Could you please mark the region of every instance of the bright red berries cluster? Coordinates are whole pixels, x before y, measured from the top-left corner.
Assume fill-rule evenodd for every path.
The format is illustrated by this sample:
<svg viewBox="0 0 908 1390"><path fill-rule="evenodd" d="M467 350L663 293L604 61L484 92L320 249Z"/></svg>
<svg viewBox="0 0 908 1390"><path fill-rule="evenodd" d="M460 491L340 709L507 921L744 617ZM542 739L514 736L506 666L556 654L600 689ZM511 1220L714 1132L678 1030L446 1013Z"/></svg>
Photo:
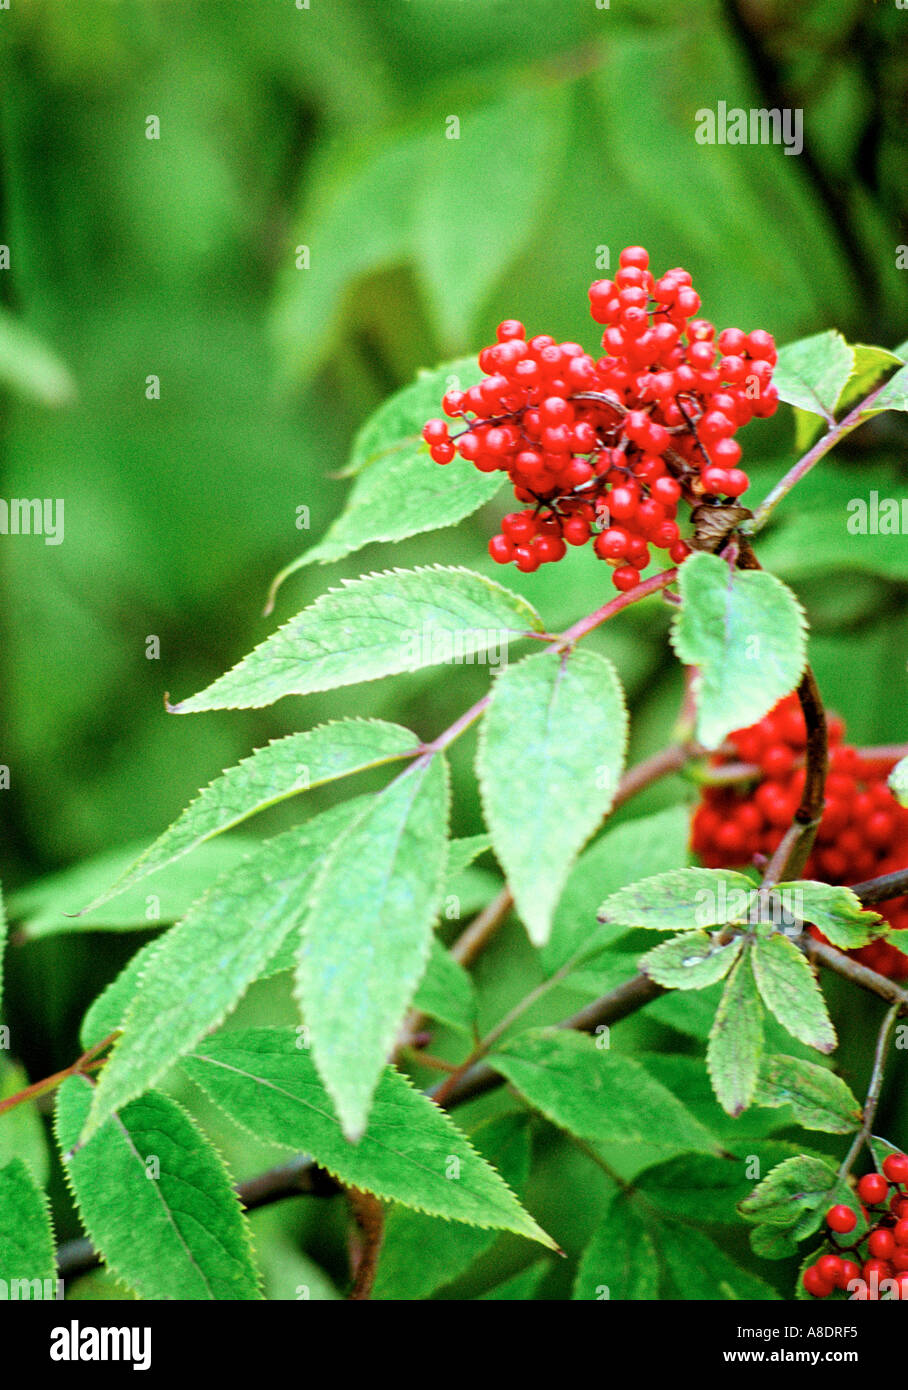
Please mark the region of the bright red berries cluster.
<svg viewBox="0 0 908 1390"><path fill-rule="evenodd" d="M818 1299L828 1297L836 1290L847 1292L859 1301L875 1301L883 1297L908 1299L908 1197L905 1190L908 1183L908 1155L891 1153L883 1162L883 1171L866 1174L858 1181L857 1190L870 1230L854 1246L846 1247L837 1242L830 1242L832 1247L803 1272L802 1283L807 1292ZM826 1225L832 1234L847 1237L857 1226L857 1214L846 1204L836 1204L826 1214ZM881 1296L883 1280L892 1281Z"/></svg>
<svg viewBox="0 0 908 1390"><path fill-rule="evenodd" d="M751 863L756 855L771 856L796 813L803 792L806 727L797 694L790 694L756 725L729 735L730 751L714 756L712 765L719 767L740 761L760 770L754 777L731 786L704 786L701 803L694 817L692 847L706 867L735 867ZM856 748L843 742L844 723L834 715L828 721L830 763L823 817L803 877L846 886L908 867L908 811L895 800L886 781L896 759L863 757ZM898 979L908 977L908 957L885 940L876 940L855 953L858 959L879 973ZM875 907L894 928L908 928L908 896Z"/></svg>
<svg viewBox="0 0 908 1390"><path fill-rule="evenodd" d="M754 416L768 417L776 410L779 396L770 382L777 354L771 334L727 329L716 338L713 324L696 316L701 304L687 271L674 268L657 280L648 269L648 254L642 246L623 249L615 279L594 282L589 291L593 319L606 327L601 342L607 354L597 360L576 343L557 343L547 334L526 339L523 323L511 320L498 325L497 341L478 355L485 379L466 391L448 391L441 404L447 417L464 421L467 428L452 437L445 419L429 420L422 433L437 463L448 464L457 452L483 472L506 471L524 510L507 515L488 548L493 559L530 572L592 539L595 553L614 567L614 582L619 591L634 588L654 549L666 550L677 565L690 553L675 516L682 499L693 507L706 500L737 499L748 487L748 477L738 466L742 450L732 435Z"/></svg>

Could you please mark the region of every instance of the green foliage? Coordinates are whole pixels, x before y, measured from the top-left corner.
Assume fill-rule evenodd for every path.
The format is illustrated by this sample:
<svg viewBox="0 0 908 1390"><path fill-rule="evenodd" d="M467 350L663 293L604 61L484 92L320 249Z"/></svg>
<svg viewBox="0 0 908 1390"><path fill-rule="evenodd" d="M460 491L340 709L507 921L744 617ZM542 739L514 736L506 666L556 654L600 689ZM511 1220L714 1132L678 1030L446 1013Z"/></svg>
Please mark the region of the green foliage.
<svg viewBox="0 0 908 1390"><path fill-rule="evenodd" d="M360 770L394 760L414 750L419 740L409 730L377 720L346 720L280 739L259 750L209 784L168 830L129 867L108 890L83 910L91 915L102 903L255 813L303 791Z"/></svg>
<svg viewBox="0 0 908 1390"><path fill-rule="evenodd" d="M10 1287L15 1282L34 1289L33 1281L54 1280L55 1271L54 1240L47 1199L32 1172L21 1159L15 1158L0 1167L0 1279L4 1280L7 1298L17 1297ZM35 1296L40 1298L46 1296L40 1289Z"/></svg>
<svg viewBox="0 0 908 1390"><path fill-rule="evenodd" d="M640 961L641 970L657 983L669 989L694 990L705 988L725 978L737 959L744 941L739 936L724 944L705 932L692 931L673 938L650 950Z"/></svg>
<svg viewBox="0 0 908 1390"><path fill-rule="evenodd" d="M82 1076L66 1080L58 1094L57 1133L67 1175L84 1225L111 1272L143 1297L157 1299L221 1299L254 1300L261 1296L246 1222L220 1157L191 1120L171 1099L153 1092L110 1115L86 1143L80 1141L91 1106L92 1083Z"/></svg>
<svg viewBox="0 0 908 1390"><path fill-rule="evenodd" d="M580 650L568 656L553 651L534 654L503 670L495 681L491 702L483 720L477 768L486 819L498 856L531 939L538 946L548 941L556 902L578 851L610 808L623 766L627 736L627 717L620 683L611 663L595 653ZM585 738L578 741L577 730L584 729Z"/></svg>
<svg viewBox="0 0 908 1390"><path fill-rule="evenodd" d="M487 650L542 629L542 622L529 603L496 583L466 569L438 565L415 571L396 570L367 576L330 591L282 627L242 661L204 691L173 706L173 711L183 714L205 710L268 705L287 695L326 690L456 660L470 660Z"/></svg>
<svg viewBox="0 0 908 1390"><path fill-rule="evenodd" d="M689 931L733 921L745 913L751 897L752 881L744 875L735 871L686 868L659 874L611 894L599 908L598 921L663 931Z"/></svg>
<svg viewBox="0 0 908 1390"><path fill-rule="evenodd" d="M598 1145L641 1143L654 1150L682 1147L692 1152L718 1152L717 1141L672 1093L651 1077L643 1066L631 1057L610 1051L607 1033L601 1032L596 1040L567 1030L540 1029L526 1032L499 1046L490 1058L491 1066L504 1075L535 1109L579 1139Z"/></svg>
<svg viewBox="0 0 908 1390"><path fill-rule="evenodd" d="M828 1069L795 1057L776 1055L762 1058L754 1100L757 1105L773 1108L790 1107L796 1122L804 1128L838 1134L850 1133L859 1127L861 1120L861 1108L846 1082Z"/></svg>
<svg viewBox="0 0 908 1390"><path fill-rule="evenodd" d="M748 946L739 959L727 980L709 1037L706 1061L714 1091L724 1110L731 1115L738 1115L750 1105L754 1096L764 1044L763 1013L752 967L752 948Z"/></svg>
<svg viewBox="0 0 908 1390"><path fill-rule="evenodd" d="M579 1265L573 1295L575 1300L620 1300L657 1299L659 1295L659 1271L655 1247L651 1235L639 1214L627 1198L618 1195L611 1203L601 1224L584 1252Z"/></svg>
<svg viewBox="0 0 908 1390"><path fill-rule="evenodd" d="M303 928L296 983L303 1016L310 1031L314 1061L335 1105L347 1138L358 1139L364 1131L371 1098L405 1011L424 972L443 886L447 854L448 772L442 756L418 762L369 802L334 839L313 890Z"/></svg>
<svg viewBox="0 0 908 1390"><path fill-rule="evenodd" d="M837 1039L822 992L807 960L794 943L780 932L766 937L758 937L754 944L752 954L753 971L760 994L765 1004L786 1030L803 1043L825 1053L831 1052L837 1046Z"/></svg>
<svg viewBox="0 0 908 1390"><path fill-rule="evenodd" d="M717 749L731 731L754 724L799 683L806 661L805 616L796 598L775 576L761 571L735 570L719 557L702 552L691 555L678 573L682 603L672 633L672 644L680 660L698 668L697 738L706 748Z"/></svg>
<svg viewBox="0 0 908 1390"><path fill-rule="evenodd" d="M829 330L781 348L773 379L781 399L801 409L831 420L841 395L856 366L854 351L836 330Z"/></svg>
<svg viewBox="0 0 908 1390"><path fill-rule="evenodd" d="M524 1210L500 1176L484 1161L446 1115L391 1068L386 1068L378 1085L366 1132L355 1146L345 1139L326 1091L305 1048L303 1034L294 1028L234 1031L203 1041L181 1065L232 1118L254 1133L283 1146L307 1153L339 1180L424 1213L485 1228L510 1230L550 1246L554 1244Z"/></svg>

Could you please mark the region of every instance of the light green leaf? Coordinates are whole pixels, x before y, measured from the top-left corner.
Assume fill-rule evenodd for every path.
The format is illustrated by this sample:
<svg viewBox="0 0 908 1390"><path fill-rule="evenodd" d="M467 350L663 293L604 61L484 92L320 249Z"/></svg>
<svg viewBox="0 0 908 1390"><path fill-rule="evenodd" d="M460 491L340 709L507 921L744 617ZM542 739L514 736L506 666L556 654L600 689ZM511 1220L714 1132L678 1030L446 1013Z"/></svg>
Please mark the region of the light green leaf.
<svg viewBox="0 0 908 1390"><path fill-rule="evenodd" d="M352 812L343 804L260 845L244 862L218 880L181 922L143 952L144 964L132 977L138 984L126 1013L113 1025L124 1027L95 1088L87 1139L114 1111L155 1084L173 1062L229 1013L290 932L304 920L310 893L328 849ZM123 1002L122 992L114 996L115 1007Z"/></svg>
<svg viewBox="0 0 908 1390"><path fill-rule="evenodd" d="M836 412L840 416L866 397L884 376L903 364L903 359L895 353L883 348L862 344L855 344L851 346L854 354L854 369L836 404ZM871 407L871 413L875 413Z"/></svg>
<svg viewBox="0 0 908 1390"><path fill-rule="evenodd" d="M23 1160L41 1187L47 1184L50 1171L50 1156L44 1129L35 1100L18 1104L0 1117L0 1169L15 1159ZM29 1077L21 1065L4 1060L0 1055L0 1101L7 1099L25 1089L29 1084Z"/></svg>
<svg viewBox="0 0 908 1390"><path fill-rule="evenodd" d="M434 935L430 941L430 950L425 973L414 995L413 1004L416 1009L462 1032L472 1035L475 1028L478 1003L474 986L469 974Z"/></svg>
<svg viewBox="0 0 908 1390"><path fill-rule="evenodd" d="M153 1092L110 1116L86 1144L76 1147L90 1110L92 1085L86 1078L74 1077L65 1081L58 1095L57 1132L66 1172L85 1228L109 1269L143 1298L163 1300L257 1300L261 1295L246 1222L220 1156L187 1114L168 1097Z"/></svg>
<svg viewBox="0 0 908 1390"><path fill-rule="evenodd" d="M861 419L867 419L886 410L908 411L908 367L902 366L890 379L866 410L861 412Z"/></svg>
<svg viewBox="0 0 908 1390"><path fill-rule="evenodd" d="M612 1201L604 1219L581 1256L572 1296L574 1300L623 1301L656 1300L659 1296L659 1264L651 1234L629 1198L617 1195Z"/></svg>
<svg viewBox="0 0 908 1390"><path fill-rule="evenodd" d="M499 1232L449 1221L396 1204L387 1215L380 1262L372 1294L373 1299L404 1301L427 1298L440 1288L460 1277L498 1238ZM516 1194L521 1195L529 1175L531 1155L531 1117L523 1112L493 1117L470 1134L470 1142Z"/></svg>
<svg viewBox="0 0 908 1390"><path fill-rule="evenodd" d="M442 364L434 369L421 371L415 381L391 395L367 420L354 439L350 459L340 476L357 475L365 469L387 460L411 456L423 448L421 432L427 420L441 416L441 400L448 390L465 390L481 381L483 377L476 355L472 354Z"/></svg>
<svg viewBox="0 0 908 1390"><path fill-rule="evenodd" d="M490 1065L509 1080L532 1106L573 1136L597 1144L641 1143L655 1150L685 1146L692 1152L718 1152L718 1142L672 1093L651 1076L643 1066L627 1055L614 1053L587 1035L551 1027L524 1032L502 1044L489 1057Z"/></svg>
<svg viewBox="0 0 908 1390"><path fill-rule="evenodd" d="M898 762L889 777L889 786L897 801L904 806L908 806L908 756Z"/></svg>
<svg viewBox="0 0 908 1390"><path fill-rule="evenodd" d="M79 905L99 895L130 866L147 846L140 843L100 856L34 882L10 896L10 915L27 941L51 935L103 930L124 931L134 930L145 931L170 924L182 917L218 877L241 862L259 843L257 839L235 833L199 846L192 858L167 865L149 892L143 886L129 889L115 901L75 916Z"/></svg>
<svg viewBox="0 0 908 1390"><path fill-rule="evenodd" d="M816 925L832 943L844 949L852 949L866 944L881 934L878 924L883 920L875 911L863 908L859 899L849 888L805 880L778 883L772 893L791 906L798 918Z"/></svg>
<svg viewBox="0 0 908 1390"><path fill-rule="evenodd" d="M707 1066L715 1094L724 1110L732 1116L738 1115L751 1104L755 1091L764 1042L762 1009L756 987L751 962L751 952L749 948L739 959L727 981L709 1038L707 1050Z"/></svg>
<svg viewBox="0 0 908 1390"><path fill-rule="evenodd" d="M861 1123L861 1106L846 1083L831 1070L798 1058L777 1055L763 1058L754 1100L757 1105L772 1108L790 1106L797 1123L808 1129L838 1134L854 1132Z"/></svg>
<svg viewBox="0 0 908 1390"><path fill-rule="evenodd" d="M342 513L335 520L324 537L278 577L280 583L291 572L312 563L330 564L372 543L397 541L425 532L451 526L475 512L496 494L506 477L502 472L482 473L472 463L458 456L442 467L431 458L425 443L407 453L394 453L370 466L356 481ZM440 415L440 403L435 403L434 416Z"/></svg>
<svg viewBox="0 0 908 1390"><path fill-rule="evenodd" d="M836 1181L836 1171L827 1160L805 1155L800 1155L786 1160L772 1169L750 1194L739 1203L738 1210L745 1217L774 1227L789 1228L799 1226L804 1216L814 1214L827 1201L829 1193Z"/></svg>
<svg viewBox="0 0 908 1390"><path fill-rule="evenodd" d="M721 1157L706 1155L681 1155L646 1169L634 1177L634 1189L663 1216L704 1224L740 1225L740 1218L736 1204L750 1193L753 1185L752 1166L755 1159L762 1170L797 1151L789 1144L740 1136L734 1142L734 1152Z"/></svg>
<svg viewBox="0 0 908 1390"><path fill-rule="evenodd" d="M655 947L640 959L639 968L654 981L668 989L697 990L712 985L726 976L737 959L742 946L742 938L738 937L723 945L715 937L699 930L678 936Z"/></svg>
<svg viewBox="0 0 908 1390"><path fill-rule="evenodd" d="M54 1241L48 1201L28 1166L19 1157L0 1167L0 1277L5 1287L4 1297L9 1299L55 1297L56 1279Z"/></svg>
<svg viewBox="0 0 908 1390"><path fill-rule="evenodd" d="M510 642L532 631L543 631L542 620L527 601L493 581L461 567L432 566L411 571L396 570L343 581L343 588L330 590L272 634L245 659L203 691L171 707L173 712L186 713L215 709L261 707L286 696L336 688L435 665L474 660L491 647L499 660Z"/></svg>
<svg viewBox="0 0 908 1390"><path fill-rule="evenodd" d="M743 1269L713 1241L696 1229L673 1221L662 1221L658 1228L659 1246L679 1295L684 1301L743 1300L777 1301L780 1296L771 1286L755 1275Z"/></svg>
<svg viewBox="0 0 908 1390"><path fill-rule="evenodd" d="M822 416L831 422L841 393L855 369L855 353L838 331L830 329L780 348L772 382L778 389L780 398L790 404Z"/></svg>
<svg viewBox="0 0 908 1390"><path fill-rule="evenodd" d="M448 859L447 872L449 882L462 872L491 847L491 837L485 833L455 839L450 842Z"/></svg>
<svg viewBox="0 0 908 1390"><path fill-rule="evenodd" d="M477 1153L447 1115L392 1068L385 1068L378 1085L367 1130L357 1145L349 1143L343 1135L330 1100L297 1029L256 1029L228 1032L204 1040L180 1065L230 1117L259 1138L307 1153L338 1180L428 1214L483 1227L510 1230L554 1248L554 1244L524 1210L502 1179Z"/></svg>
<svg viewBox="0 0 908 1390"><path fill-rule="evenodd" d="M417 749L419 738L401 726L379 720L351 719L331 723L269 743L211 782L164 833L106 890L83 910L86 914L144 877L155 872L210 839L264 809L301 792L352 773L391 761Z"/></svg>
<svg viewBox="0 0 908 1390"><path fill-rule="evenodd" d="M837 1044L836 1034L828 1013L824 998L813 972L805 957L789 938L780 933L774 933L768 937L758 938L753 947L753 966L756 982L764 1002L785 1029L800 1041L824 1053L832 1052Z"/></svg>
<svg viewBox="0 0 908 1390"><path fill-rule="evenodd" d="M314 889L303 929L297 976L297 993L310 1035L314 1061L334 1101L346 1135L357 1139L364 1131L371 1099L404 1013L425 970L444 882L449 796L447 768L442 756L416 763L367 803L353 822L335 838Z"/></svg>
<svg viewBox="0 0 908 1390"><path fill-rule="evenodd" d="M655 875L610 895L600 906L598 916L599 922L664 931L691 931L735 921L747 915L753 883L748 877L735 871L686 868Z"/></svg>
<svg viewBox="0 0 908 1390"><path fill-rule="evenodd" d="M611 663L598 654L580 650L566 657L554 651L539 652L501 671L494 684L492 698L481 728L477 765L485 817L500 862L532 942L541 946L549 937L553 912L576 854L611 806L624 760L627 735L627 715L620 683Z"/></svg>
<svg viewBox="0 0 908 1390"><path fill-rule="evenodd" d="M763 571L734 570L719 556L696 551L679 570L681 601L670 640L679 659L700 669L697 684L697 738L706 748L717 749L731 731L754 724L798 684L806 662L805 617L794 594L774 576Z"/></svg>
<svg viewBox="0 0 908 1390"><path fill-rule="evenodd" d="M51 351L31 329L4 308L0 308L0 384L26 400L54 408L72 404L76 398L76 385L69 370L55 353Z"/></svg>

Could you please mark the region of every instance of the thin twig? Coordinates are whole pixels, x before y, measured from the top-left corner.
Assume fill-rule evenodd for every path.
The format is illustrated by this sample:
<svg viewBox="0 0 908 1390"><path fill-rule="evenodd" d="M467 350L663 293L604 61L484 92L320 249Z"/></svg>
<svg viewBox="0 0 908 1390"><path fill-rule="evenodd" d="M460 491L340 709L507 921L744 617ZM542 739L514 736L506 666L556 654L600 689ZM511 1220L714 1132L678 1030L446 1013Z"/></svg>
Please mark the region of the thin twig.
<svg viewBox="0 0 908 1390"><path fill-rule="evenodd" d="M351 1256L353 1267L353 1284L347 1298L354 1301L369 1300L375 1280L384 1233L384 1210L380 1201L373 1194L351 1187L346 1190L346 1197L360 1237L352 1243Z"/></svg>
<svg viewBox="0 0 908 1390"><path fill-rule="evenodd" d="M863 1121L839 1170L838 1181L844 1181L848 1176L863 1147L871 1138L882 1089L886 1061L896 1023L901 1011L899 1004L895 1002L887 1012L879 1032L870 1082L863 1109Z"/></svg>

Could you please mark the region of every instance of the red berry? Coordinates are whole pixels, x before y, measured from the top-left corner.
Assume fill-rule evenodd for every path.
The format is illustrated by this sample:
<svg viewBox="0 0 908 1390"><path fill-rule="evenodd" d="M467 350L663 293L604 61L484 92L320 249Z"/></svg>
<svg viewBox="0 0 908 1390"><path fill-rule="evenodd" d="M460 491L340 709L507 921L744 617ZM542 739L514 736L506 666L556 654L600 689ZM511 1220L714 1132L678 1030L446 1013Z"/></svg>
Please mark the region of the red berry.
<svg viewBox="0 0 908 1390"><path fill-rule="evenodd" d="M885 1175L891 1182L902 1184L908 1182L908 1157L904 1154L896 1154L887 1156L883 1163L883 1171Z"/></svg>
<svg viewBox="0 0 908 1390"><path fill-rule="evenodd" d="M535 547L529 547L519 544L515 549L515 556L517 567L521 572L530 573L534 572L539 568L540 559Z"/></svg>
<svg viewBox="0 0 908 1390"><path fill-rule="evenodd" d="M503 564L514 560L515 548L511 541L505 535L495 535L489 540L488 549L491 557L496 563Z"/></svg>
<svg viewBox="0 0 908 1390"><path fill-rule="evenodd" d="M861 1178L857 1186L858 1194L862 1202L871 1205L879 1204L885 1200L889 1192L889 1183L880 1173L868 1173Z"/></svg>
<svg viewBox="0 0 908 1390"><path fill-rule="evenodd" d="M640 581L640 572L632 566L628 565L617 568L612 575L614 586L623 592L635 588Z"/></svg>
<svg viewBox="0 0 908 1390"><path fill-rule="evenodd" d="M833 1284L821 1277L816 1265L812 1265L805 1270L802 1277L804 1287L813 1297L824 1298L830 1295L833 1291Z"/></svg>
<svg viewBox="0 0 908 1390"><path fill-rule="evenodd" d="M831 1207L826 1214L826 1223L832 1231L841 1234L846 1234L854 1230L857 1224L857 1218L855 1212L845 1204L838 1204Z"/></svg>
<svg viewBox="0 0 908 1390"><path fill-rule="evenodd" d="M867 1243L871 1255L880 1259L889 1260L894 1252L896 1243L892 1231L886 1228L877 1228L870 1233Z"/></svg>

